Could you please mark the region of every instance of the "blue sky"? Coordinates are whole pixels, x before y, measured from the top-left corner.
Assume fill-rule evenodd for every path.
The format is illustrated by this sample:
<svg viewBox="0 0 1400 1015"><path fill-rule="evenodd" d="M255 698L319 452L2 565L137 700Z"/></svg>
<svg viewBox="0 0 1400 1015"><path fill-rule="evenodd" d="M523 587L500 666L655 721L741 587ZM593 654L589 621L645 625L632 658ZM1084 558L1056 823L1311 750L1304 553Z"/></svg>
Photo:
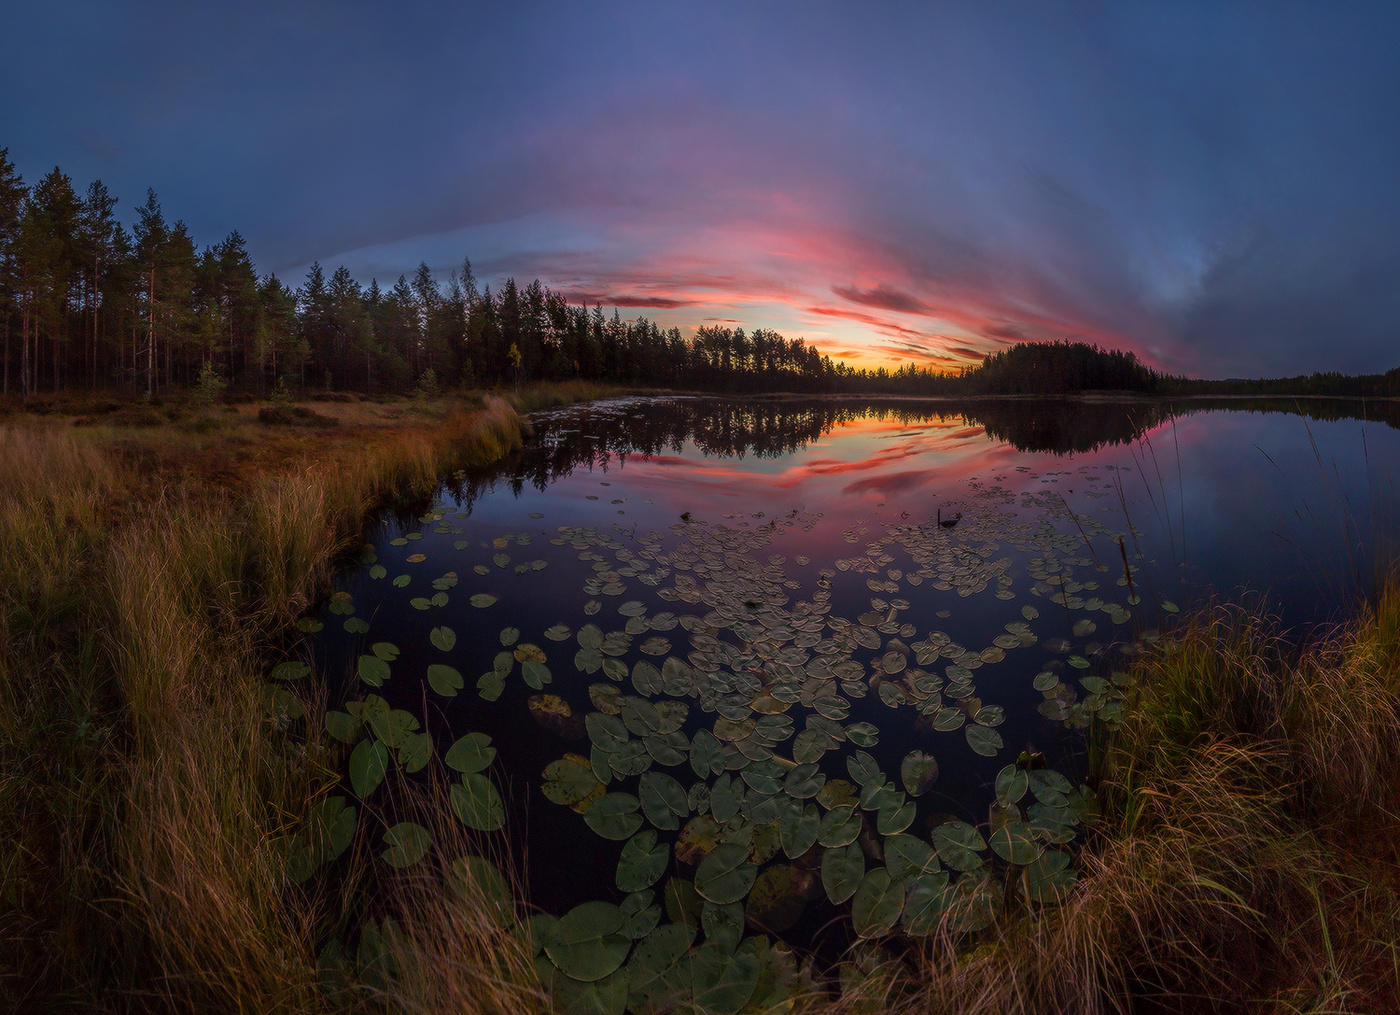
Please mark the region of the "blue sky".
<svg viewBox="0 0 1400 1015"><path fill-rule="evenodd" d="M131 220L149 185L203 245L239 229L258 267L296 285L312 259L388 284L424 259L444 277L469 256L482 282L514 276L685 328L718 320L776 328L851 359L957 367L1018 338L1072 338L1136 351L1157 366L1204 376L1383 371L1400 364L1400 4L1095 3L403 4L330 3L217 5L58 2L8 12L0 140L30 182L57 163L80 188L101 177Z"/></svg>

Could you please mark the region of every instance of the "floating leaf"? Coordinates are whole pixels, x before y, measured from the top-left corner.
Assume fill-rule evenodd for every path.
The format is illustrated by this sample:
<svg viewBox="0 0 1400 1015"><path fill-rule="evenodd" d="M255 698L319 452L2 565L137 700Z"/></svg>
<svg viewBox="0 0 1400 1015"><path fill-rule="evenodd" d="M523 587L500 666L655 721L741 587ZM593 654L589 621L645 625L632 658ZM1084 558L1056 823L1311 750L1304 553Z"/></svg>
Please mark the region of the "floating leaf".
<svg viewBox="0 0 1400 1015"><path fill-rule="evenodd" d="M1076 875L1070 865L1070 856L1064 852L1051 850L1045 852L1025 868L1023 875L1026 897L1043 905L1059 902L1074 884Z"/></svg>
<svg viewBox="0 0 1400 1015"><path fill-rule="evenodd" d="M587 760L578 755L570 754L547 765L543 772L544 781L542 791L546 798L557 804L572 806L589 798L599 791L602 785L596 777Z"/></svg>
<svg viewBox="0 0 1400 1015"><path fill-rule="evenodd" d="M827 849L823 855L821 871L822 883L828 897L833 904L843 903L855 894L865 873L865 857L858 843L853 842L843 846Z"/></svg>
<svg viewBox="0 0 1400 1015"><path fill-rule="evenodd" d="M740 843L724 843L712 850L701 862L696 872L695 889L702 897L716 904L725 904L739 901L747 895L754 882L757 872L748 859L748 845Z"/></svg>
<svg viewBox="0 0 1400 1015"><path fill-rule="evenodd" d="M390 678L390 669L388 663L377 656L368 654L363 654L358 657L357 671L359 678L365 683L374 687L379 687Z"/></svg>
<svg viewBox="0 0 1400 1015"><path fill-rule="evenodd" d="M1018 802L1022 799L1028 787L1028 777L1025 770L1016 765L1007 765L1000 770L996 776L995 791L997 802L1004 806L1009 806Z"/></svg>
<svg viewBox="0 0 1400 1015"><path fill-rule="evenodd" d="M637 797L624 793L608 793L597 800L584 811L585 821L595 833L607 839L621 841L630 838L643 824L643 815L637 811L641 803Z"/></svg>
<svg viewBox="0 0 1400 1015"><path fill-rule="evenodd" d="M821 824L820 813L815 806L809 803L798 812L790 812L781 819L779 827L780 840L784 853L790 858L795 859L803 855L816 843Z"/></svg>
<svg viewBox="0 0 1400 1015"><path fill-rule="evenodd" d="M559 969L575 980L591 982L603 979L621 966L631 948L632 940L622 933L624 918L618 906L599 901L590 901L575 907L555 923L545 943L545 952Z"/></svg>
<svg viewBox="0 0 1400 1015"><path fill-rule="evenodd" d="M472 606L476 608L487 608L493 605L498 601L498 597L487 593L476 593L471 596L469 601Z"/></svg>
<svg viewBox="0 0 1400 1015"><path fill-rule="evenodd" d="M464 686L464 679L461 673L454 667L443 664L434 663L427 666L426 677L431 688L437 693L445 697L454 697Z"/></svg>
<svg viewBox="0 0 1400 1015"><path fill-rule="evenodd" d="M636 833L622 848L615 879L618 889L624 892L637 892L650 887L660 879L669 864L670 854L670 844L658 842L656 831L647 829Z"/></svg>
<svg viewBox="0 0 1400 1015"><path fill-rule="evenodd" d="M834 807L822 818L819 831L818 840L824 847L838 847L853 843L859 835L862 824L862 820L854 805L848 804Z"/></svg>
<svg viewBox="0 0 1400 1015"><path fill-rule="evenodd" d="M888 932L898 920L904 907L905 889L903 882L891 879L888 871L883 868L876 868L863 877L852 899L852 922L856 933L862 937L872 937Z"/></svg>
<svg viewBox="0 0 1400 1015"><path fill-rule="evenodd" d="M346 744L354 744L360 735L361 723L360 719L345 712L330 710L325 715L325 727L330 736L339 741Z"/></svg>
<svg viewBox="0 0 1400 1015"><path fill-rule="evenodd" d="M738 903L722 905L706 902L700 908L700 922L707 941L730 951L735 950L742 939L745 927L745 907Z"/></svg>
<svg viewBox="0 0 1400 1015"><path fill-rule="evenodd" d="M939 862L932 847L925 841L912 835L899 833L887 837L884 842L885 862L891 877L897 880L920 876L936 872L940 869Z"/></svg>
<svg viewBox="0 0 1400 1015"><path fill-rule="evenodd" d="M430 631L429 638L432 645L443 652L449 652L455 646L457 638L455 633L451 628L444 626L436 626Z"/></svg>
<svg viewBox="0 0 1400 1015"><path fill-rule="evenodd" d="M903 929L909 934L915 936L927 936L935 932L948 903L948 873L940 872L923 875L913 880L907 892L902 921Z"/></svg>
<svg viewBox="0 0 1400 1015"><path fill-rule="evenodd" d="M477 772L463 775L462 780L452 785L449 794L449 800L454 813L467 827L482 831L496 831L505 825L504 804L497 789L485 775Z"/></svg>
<svg viewBox="0 0 1400 1015"><path fill-rule="evenodd" d="M551 683L552 677L549 667L542 662L531 659L522 662L522 677L527 685L534 689L539 690L546 684Z"/></svg>
<svg viewBox="0 0 1400 1015"><path fill-rule="evenodd" d="M688 817L689 813L685 790L677 780L664 773L650 771L643 774L639 780L638 793L642 809L648 821L658 829L671 830L678 829L682 820Z"/></svg>
<svg viewBox="0 0 1400 1015"><path fill-rule="evenodd" d="M393 867L404 868L414 865L425 856L432 842L432 837L428 830L422 826L411 822L401 822L389 828L385 833L383 839L386 847L381 857Z"/></svg>
<svg viewBox="0 0 1400 1015"><path fill-rule="evenodd" d="M971 871L981 867L983 860L980 854L987 844L975 827L962 821L948 821L936 827L932 834L932 840L940 858L946 866L959 871Z"/></svg>
<svg viewBox="0 0 1400 1015"><path fill-rule="evenodd" d="M505 684L504 677L499 671L494 670L484 674L478 678L477 685L479 695L484 701L495 702L503 692Z"/></svg>
<svg viewBox="0 0 1400 1015"><path fill-rule="evenodd" d="M352 789L362 799L367 798L382 782L388 769L389 759L388 747L376 741L362 740L352 752L349 761L349 773Z"/></svg>
<svg viewBox="0 0 1400 1015"><path fill-rule="evenodd" d="M272 670L270 676L272 680L287 681L299 679L307 675L309 668L305 662L299 661L286 661L275 666Z"/></svg>
<svg viewBox="0 0 1400 1015"><path fill-rule="evenodd" d="M812 884L812 875L787 864L776 864L765 869L758 875L746 901L738 929L742 934L743 916L747 916L748 921L774 934L780 934L792 928L802 916L807 900L802 884Z"/></svg>
<svg viewBox="0 0 1400 1015"><path fill-rule="evenodd" d="M909 796L919 796L927 792L938 778L939 768L937 761L932 755L917 750L907 753L901 764L901 780Z"/></svg>
<svg viewBox="0 0 1400 1015"><path fill-rule="evenodd" d="M1005 746L1001 735L995 730L988 727L976 725L970 725L965 728L965 736L968 744L975 753L987 757L994 757Z"/></svg>
<svg viewBox="0 0 1400 1015"><path fill-rule="evenodd" d="M1006 824L992 832L988 839L991 849L1005 861L1020 865L1029 864L1040 856L1043 851L1043 845L1034 838L1031 828L1022 822L1014 821Z"/></svg>
<svg viewBox="0 0 1400 1015"><path fill-rule="evenodd" d="M485 734L477 732L468 734L455 741L448 750L443 761L448 767L465 774L483 771L494 759L497 753L495 748L491 746L491 738Z"/></svg>

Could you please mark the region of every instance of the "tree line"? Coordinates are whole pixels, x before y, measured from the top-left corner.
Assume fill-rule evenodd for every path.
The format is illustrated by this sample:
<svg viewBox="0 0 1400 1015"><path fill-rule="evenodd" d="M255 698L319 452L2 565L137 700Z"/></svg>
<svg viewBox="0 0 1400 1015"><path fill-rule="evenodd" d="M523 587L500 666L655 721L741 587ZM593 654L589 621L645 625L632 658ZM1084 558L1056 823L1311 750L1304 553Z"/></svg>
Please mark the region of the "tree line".
<svg viewBox="0 0 1400 1015"><path fill-rule="evenodd" d="M148 192L129 228L117 217L118 199L96 180L81 195L58 166L29 187L0 147L0 392L6 395L87 388L156 394L206 378L261 395L280 385L373 393L567 379L742 392L786 391L914 395L1054 394L1107 389L1168 393L1400 394L1400 370L1364 379L1327 374L1279 381L1197 381L1157 374L1130 354L1073 342L1025 343L994 353L974 368L946 374L912 365L859 370L819 352L816 347L766 328L700 326L691 337L640 316L628 322L598 305L574 305L536 280L524 286L509 278L495 291L479 284L467 259L441 284L426 263L384 290L375 279L364 286L342 265L328 275L318 262L295 289L272 274L259 275L238 231L201 250L181 219L169 220L153 190Z"/></svg>

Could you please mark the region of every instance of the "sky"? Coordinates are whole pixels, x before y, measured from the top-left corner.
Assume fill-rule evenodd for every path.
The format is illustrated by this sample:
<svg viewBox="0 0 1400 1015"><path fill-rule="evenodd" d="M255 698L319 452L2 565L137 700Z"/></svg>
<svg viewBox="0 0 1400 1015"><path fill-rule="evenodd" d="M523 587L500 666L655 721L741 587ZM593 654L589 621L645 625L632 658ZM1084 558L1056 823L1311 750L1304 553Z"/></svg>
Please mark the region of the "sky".
<svg viewBox="0 0 1400 1015"><path fill-rule="evenodd" d="M258 269L298 286L312 260L386 287L424 261L444 280L469 257L481 283L536 279L569 297L683 328L720 323L773 328L857 365L907 364L955 370L1017 340L1069 339L1132 351L1160 370L1210 377L1382 372L1400 363L1400 3L1249 2L745 2L386 3L332 2L219 4L53 0L7 9L0 69L0 145L30 183L58 164L80 190L99 177L117 197L128 225L149 187L203 246L239 230Z"/></svg>

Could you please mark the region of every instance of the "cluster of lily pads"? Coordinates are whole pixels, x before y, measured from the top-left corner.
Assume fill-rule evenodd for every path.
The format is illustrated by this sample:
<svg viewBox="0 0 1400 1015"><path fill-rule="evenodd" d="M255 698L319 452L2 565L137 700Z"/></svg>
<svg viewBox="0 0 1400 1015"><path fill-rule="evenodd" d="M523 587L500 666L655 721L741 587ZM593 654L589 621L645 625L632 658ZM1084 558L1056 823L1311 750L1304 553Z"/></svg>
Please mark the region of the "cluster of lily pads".
<svg viewBox="0 0 1400 1015"><path fill-rule="evenodd" d="M562 989L585 992L599 1010L663 1006L672 995L704 1000L706 1010L735 1011L806 974L781 939L811 914L847 913L854 936L867 939L978 931L1008 905L1053 905L1075 880L1070 846L1093 807L1093 794L1001 735L1007 707L983 699L1012 676L981 679L1010 656L1030 654L1040 661L1023 665L1047 719L1070 724L1117 721L1125 679L1112 669L1116 649L1139 638L1142 591L1122 536L1087 514L1070 520L1057 493L1016 495L996 484L972 484L955 529L934 518L869 521L839 533L853 552L822 563L776 550L818 528L818 514L678 520L663 532L559 525L547 541L577 557L581 616L532 633L486 624L494 607L525 591L508 583L552 565L532 549L541 531L500 534L484 546L487 558L443 568L443 554L472 554L484 547L446 503L423 516L424 527L391 540L393 568L368 546L361 558L370 582L432 616L430 662L404 671L396 643L377 639L347 592L338 592L308 633L337 617L347 634L367 641L353 668L364 693L325 713L326 732L347 746L346 790L323 803L291 850L294 873L306 878L350 847L367 802L394 768L412 776L434 762L442 735L378 692L404 683L444 700L472 693L489 709L519 680L532 717L559 739L561 754L540 773L543 797L579 813L579 827L619 846L608 893L531 925L541 973ZM520 774L499 770L496 743L484 732L452 737L437 761L453 774L449 806L464 826L487 834L503 828L507 812L496 782ZM1003 755L983 822L967 802L935 798L940 768ZM951 610L929 606L974 598L983 613L1015 609L988 645L967 646L929 621L950 620ZM381 820L383 862L408 868L428 855L432 835L419 823ZM289 717L301 714L285 683L306 676L306 664L288 661L273 669L269 700ZM894 727L919 739L887 772L878 756L883 731ZM1039 639L1047 610L1074 636ZM1018 567L1030 577L1029 603L996 608L1018 598ZM849 617L836 604L857 601L866 608Z"/></svg>

